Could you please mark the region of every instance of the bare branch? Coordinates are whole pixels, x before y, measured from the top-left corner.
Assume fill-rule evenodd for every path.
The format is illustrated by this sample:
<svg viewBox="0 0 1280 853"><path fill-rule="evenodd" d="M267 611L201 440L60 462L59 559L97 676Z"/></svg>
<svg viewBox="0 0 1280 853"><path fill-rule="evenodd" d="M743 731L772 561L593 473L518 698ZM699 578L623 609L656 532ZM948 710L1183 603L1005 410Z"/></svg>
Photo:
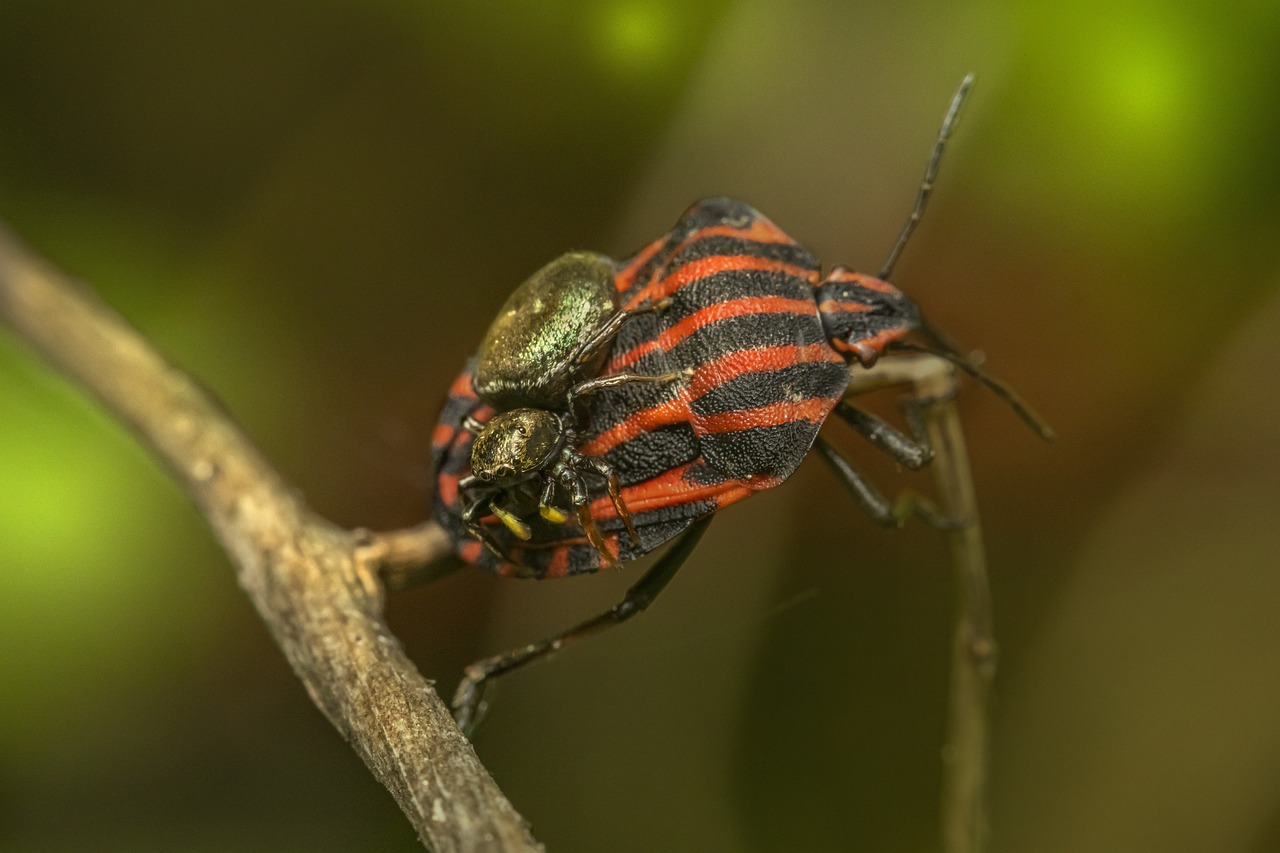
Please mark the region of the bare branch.
<svg viewBox="0 0 1280 853"><path fill-rule="evenodd" d="M431 570L450 550L447 537L434 523L388 535L341 530L308 510L211 396L180 370L169 364L133 329L93 294L35 257L0 226L0 321L120 418L161 459L196 502L234 562L239 580L315 703L394 796L425 844L438 851L541 849L455 725L443 702L406 656L382 619L382 573L397 586Z"/></svg>
<svg viewBox="0 0 1280 853"><path fill-rule="evenodd" d="M955 369L948 361L932 356L885 358L870 370L852 369L849 393L854 394L895 385L912 384L917 397L937 402L927 408L926 430L935 455L931 464L943 516L968 522L948 535L957 596L952 648L951 679L946 740L943 749L943 786L941 813L942 850L946 853L980 853L986 846L986 782L989 746L989 697L997 664L985 554L968 457L958 413L953 401L957 386Z"/></svg>

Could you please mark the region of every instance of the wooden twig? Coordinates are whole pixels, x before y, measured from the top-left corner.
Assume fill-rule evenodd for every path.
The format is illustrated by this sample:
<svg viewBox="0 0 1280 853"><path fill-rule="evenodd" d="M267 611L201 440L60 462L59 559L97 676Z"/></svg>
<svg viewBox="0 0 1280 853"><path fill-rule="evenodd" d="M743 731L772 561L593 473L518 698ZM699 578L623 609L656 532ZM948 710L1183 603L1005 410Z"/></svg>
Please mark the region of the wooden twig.
<svg viewBox="0 0 1280 853"><path fill-rule="evenodd" d="M404 653L382 619L382 574L398 586L440 562L450 549L446 535L433 523L388 535L342 530L311 512L265 460L229 416L189 376L165 361L141 336L89 290L38 259L0 227L0 321L126 423L169 469L198 505L232 559L241 584L313 700L395 798L427 847L440 851L541 850L479 760L440 699Z"/></svg>
<svg viewBox="0 0 1280 853"><path fill-rule="evenodd" d="M887 358L870 371L853 370L850 387L853 392L910 383L919 398L937 401L929 407L926 425L935 456L931 464L940 508L944 516L968 522L962 528L947 532L956 586L956 618L953 632L950 695L943 758L941 833L943 853L979 853L986 848L986 780L989 744L989 701L997 662L985 554L966 447L958 413L952 400L957 388L954 366L941 359L929 356Z"/></svg>

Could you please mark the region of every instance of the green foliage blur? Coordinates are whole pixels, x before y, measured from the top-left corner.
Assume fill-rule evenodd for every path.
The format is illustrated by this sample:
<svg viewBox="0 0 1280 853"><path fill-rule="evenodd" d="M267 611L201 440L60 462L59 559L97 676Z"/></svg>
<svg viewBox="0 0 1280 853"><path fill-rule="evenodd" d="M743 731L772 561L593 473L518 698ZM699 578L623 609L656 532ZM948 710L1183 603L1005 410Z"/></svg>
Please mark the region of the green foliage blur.
<svg viewBox="0 0 1280 853"><path fill-rule="evenodd" d="M1280 459L1275 426L1280 420L1280 5L1257 0L920 3L755 0L441 3L425 0L0 3L0 219L56 264L82 278L219 396L315 508L343 525L393 528L427 517L429 438L444 391L509 290L547 260L572 247L625 255L662 233L695 198L730 194L751 202L827 261L875 272L906 216L947 100L965 72L978 74L928 214L894 276L932 318L1038 406L1062 438L1043 447L991 393L969 386L962 402L991 562L1001 658L992 771L992 838L995 851L1280 850ZM870 524L815 462L782 487L728 510L667 594L642 620L504 682L476 746L504 789L554 851L934 849L952 598L946 548L920 524L890 535ZM269 640L199 516L129 434L6 335L0 335L0 850L410 850L417 844L394 804L312 706ZM470 659L548 634L614 603L636 568L570 582L504 582L470 570L391 600L392 626L446 696ZM927 475L905 475L833 429L883 489L927 488Z"/></svg>

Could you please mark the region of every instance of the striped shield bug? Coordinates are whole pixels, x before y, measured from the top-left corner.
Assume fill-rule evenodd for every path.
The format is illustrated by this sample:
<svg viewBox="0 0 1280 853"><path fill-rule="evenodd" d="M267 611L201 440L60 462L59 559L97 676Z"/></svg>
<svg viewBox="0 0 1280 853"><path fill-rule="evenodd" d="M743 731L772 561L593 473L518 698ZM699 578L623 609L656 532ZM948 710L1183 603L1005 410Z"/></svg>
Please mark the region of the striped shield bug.
<svg viewBox="0 0 1280 853"><path fill-rule="evenodd" d="M932 458L918 407L905 407L910 436L844 400L851 366L869 366L894 351L927 351L950 360L991 387L1046 438L1050 433L1011 390L979 370L926 323L916 305L887 280L928 201L942 152L972 79L967 76L952 101L931 154L913 210L886 262L875 277L836 267L824 277L818 258L757 211L740 201L713 197L690 206L669 232L613 267L614 310L603 309L609 340L573 366L571 379L556 378L556 399L573 381L609 387L574 412L580 422L562 430L562 454L599 463L608 487L581 504L579 525L553 512L530 513L523 530L513 526L490 500L491 518L467 499L477 489L476 452L487 424L501 423L508 400L489 392L485 377L487 342L452 385L432 441L437 485L435 516L454 537L462 559L509 577L550 578L593 572L616 561L629 561L676 540L613 609L552 638L469 666L454 698L455 715L465 730L473 726L482 710L482 691L488 680L553 652L568 642L628 619L645 608L672 578L719 509L786 480L814 447L864 508L882 524L900 526L912 512L941 527L959 522L939 517L924 501L889 503L818 432L832 412L905 467L918 469ZM547 485L540 505L555 506L554 485ZM914 332L928 338L932 348L908 340ZM533 506L534 492L524 493L523 508Z"/></svg>

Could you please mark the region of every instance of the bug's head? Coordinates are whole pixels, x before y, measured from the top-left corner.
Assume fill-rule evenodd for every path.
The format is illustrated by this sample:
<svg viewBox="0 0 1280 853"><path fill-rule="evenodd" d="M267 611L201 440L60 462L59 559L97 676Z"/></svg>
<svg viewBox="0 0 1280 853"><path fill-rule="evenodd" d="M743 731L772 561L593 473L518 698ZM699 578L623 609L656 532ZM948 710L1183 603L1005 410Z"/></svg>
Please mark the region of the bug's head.
<svg viewBox="0 0 1280 853"><path fill-rule="evenodd" d="M817 297L819 313L827 336L832 346L850 360L856 359L864 366L872 366L890 345L902 339L921 325L920 313L915 304L891 283L837 266L819 287Z"/></svg>
<svg viewBox="0 0 1280 853"><path fill-rule="evenodd" d="M541 409L521 408L495 415L477 435L472 445L471 458L472 472L479 480L499 486L508 486L525 480L544 469L560 448L563 438L563 427L558 415Z"/></svg>

